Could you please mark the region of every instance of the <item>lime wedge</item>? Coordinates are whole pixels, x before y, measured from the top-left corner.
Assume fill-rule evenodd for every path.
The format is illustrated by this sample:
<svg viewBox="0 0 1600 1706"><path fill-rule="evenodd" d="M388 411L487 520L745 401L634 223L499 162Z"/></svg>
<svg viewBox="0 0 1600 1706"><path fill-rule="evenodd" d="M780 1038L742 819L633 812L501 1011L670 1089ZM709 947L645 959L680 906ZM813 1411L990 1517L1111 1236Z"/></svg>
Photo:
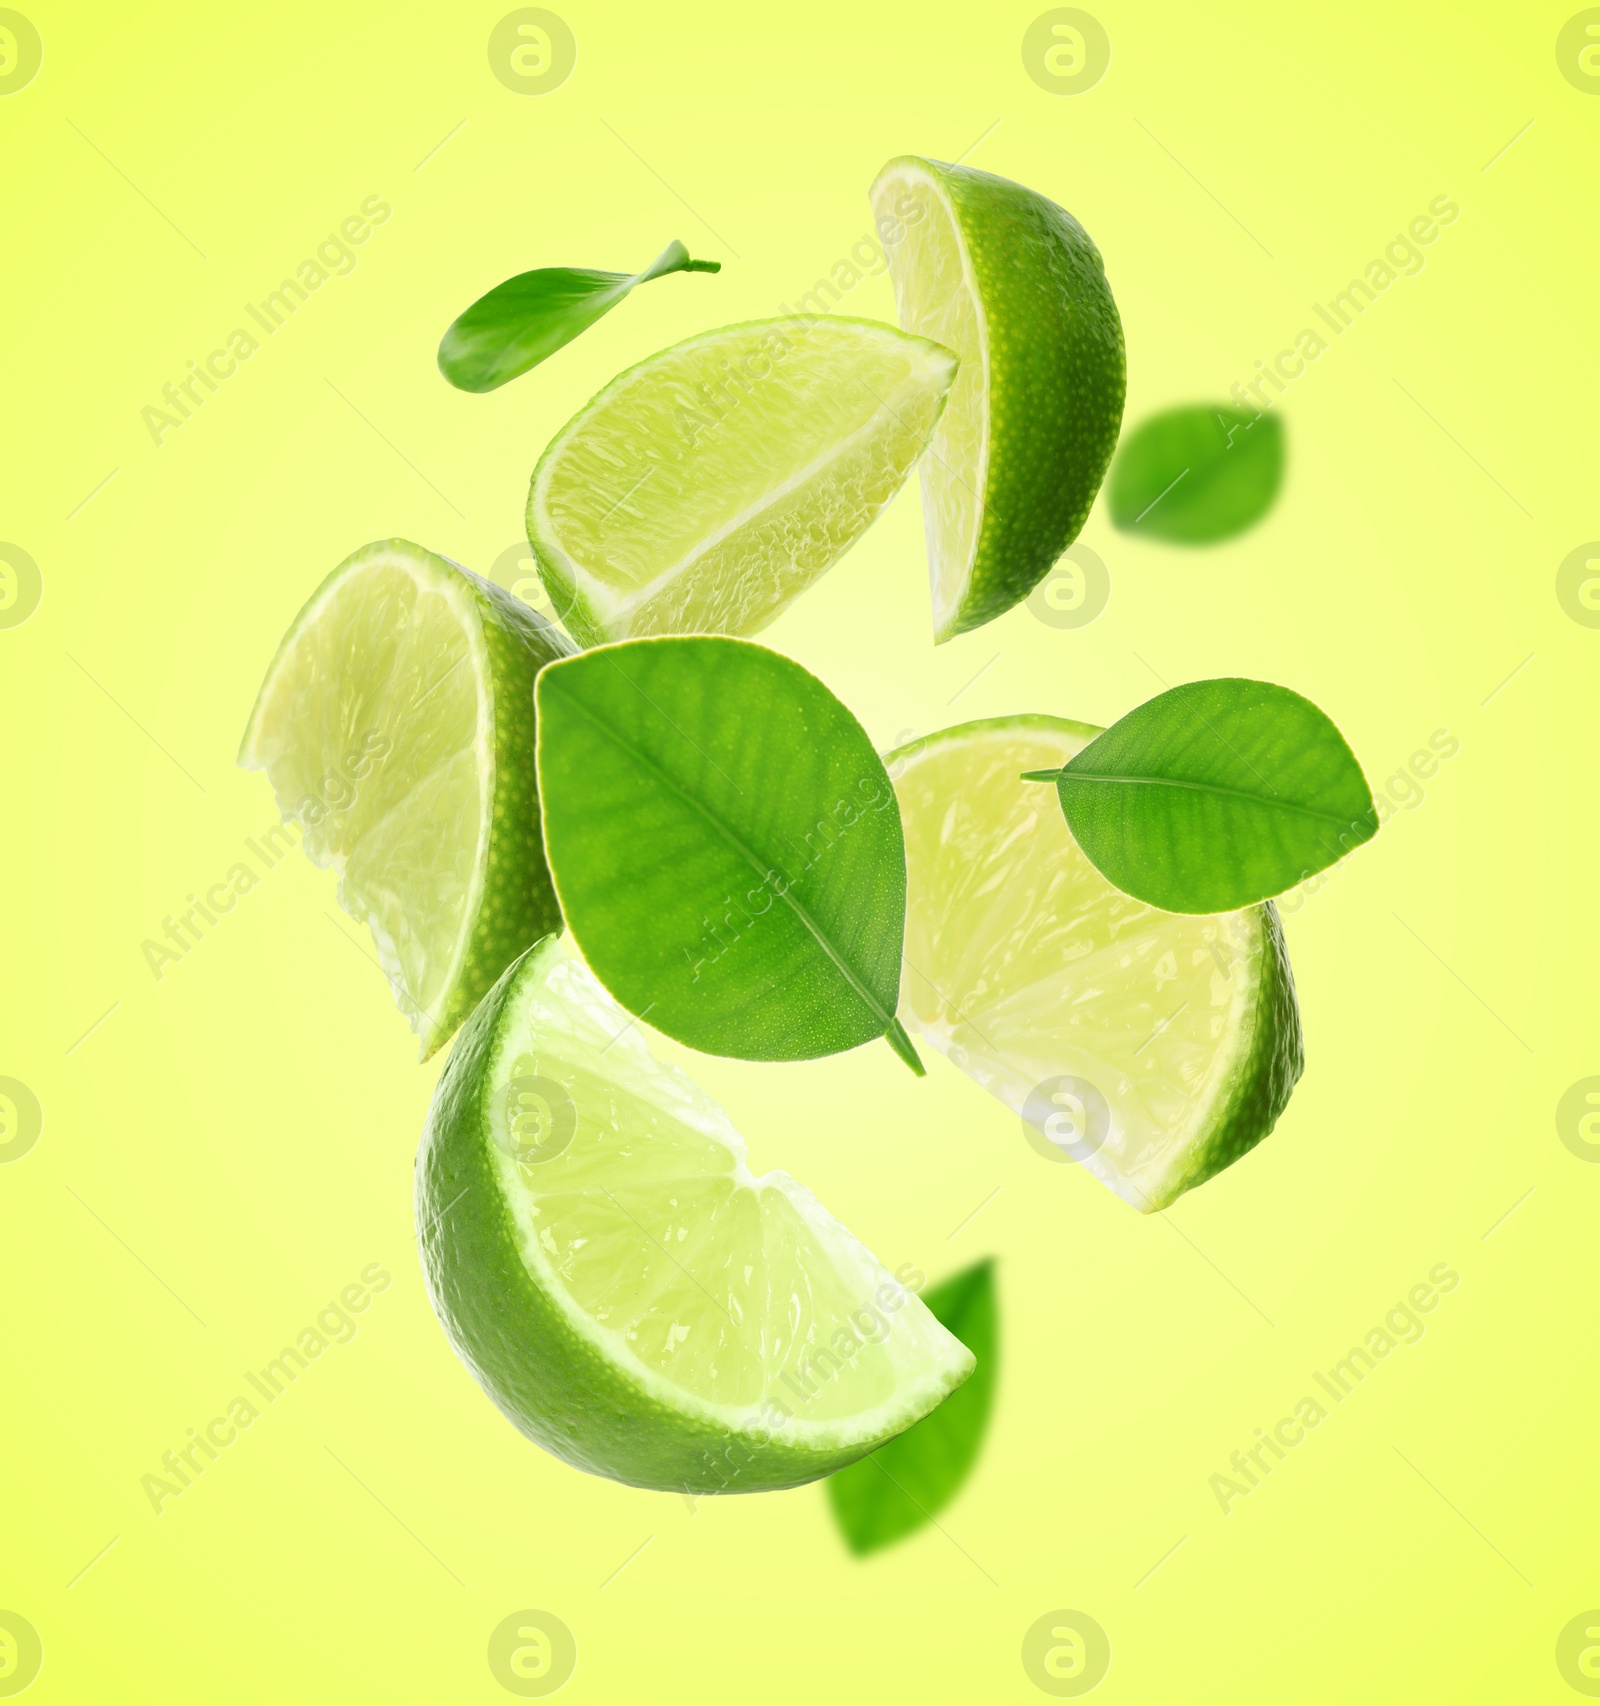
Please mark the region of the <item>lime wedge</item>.
<svg viewBox="0 0 1600 1706"><path fill-rule="evenodd" d="M1027 188L981 171L908 156L889 161L871 188L872 209L887 246L902 326L955 350L961 362L949 403L921 469L936 643L980 626L1022 601L1081 530L1116 445L1126 384L1122 327L1097 248L1071 214Z"/></svg>
<svg viewBox="0 0 1600 1706"><path fill-rule="evenodd" d="M527 511L527 531L553 606L583 644L650 634L704 632L753 635L848 551L897 491L933 433L957 364L949 350L878 323L854 319L793 317L721 328L664 350L611 381L553 440L534 469Z"/></svg>
<svg viewBox="0 0 1600 1706"><path fill-rule="evenodd" d="M315 592L283 639L260 691L238 754L241 767L266 771L284 819L301 825L302 847L315 864L338 871L340 905L370 927L381 963L427 1057L447 1039L513 958L560 922L543 855L534 767L534 679L542 665L573 650L561 634L499 588L407 541L390 539L354 552Z"/></svg>
<svg viewBox="0 0 1600 1706"><path fill-rule="evenodd" d="M1101 731L1043 715L971 722L902 748L887 759L900 798L907 850L909 896L901 1018L1036 1130L1035 1148L1050 1159L1077 1160L1140 1211L1159 1209L1237 1160L1270 1132L1302 1070L1303 1049L1298 1007L1279 920L1271 903L1221 915L1176 915L1152 909L1108 885L1081 853L1049 791L1021 780L1023 771L1060 767Z"/></svg>
<svg viewBox="0 0 1600 1706"><path fill-rule="evenodd" d="M455 1349L495 1403L521 1431L577 1467L635 1485L693 1493L766 1490L810 1481L860 1457L931 1410L973 1370L973 1359L916 1297L785 1173L751 1176L743 1142L722 1110L679 1070L655 1060L631 1019L552 937L510 969L464 1028L437 1089L419 1154L415 1206L430 1296Z"/></svg>

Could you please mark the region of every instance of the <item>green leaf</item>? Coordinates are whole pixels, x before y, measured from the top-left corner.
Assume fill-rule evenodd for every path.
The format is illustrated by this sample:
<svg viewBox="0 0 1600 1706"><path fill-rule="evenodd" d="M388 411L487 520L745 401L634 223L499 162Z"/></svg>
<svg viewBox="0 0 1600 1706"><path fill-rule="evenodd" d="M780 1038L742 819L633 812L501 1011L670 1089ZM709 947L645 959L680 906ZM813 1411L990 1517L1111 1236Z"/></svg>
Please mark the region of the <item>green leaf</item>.
<svg viewBox="0 0 1600 1706"><path fill-rule="evenodd" d="M860 1556L880 1549L921 1528L952 1500L976 1464L985 1435L995 1393L998 1347L998 1308L992 1259L985 1259L932 1288L922 1299L938 1320L972 1351L978 1364L969 1379L927 1416L862 1459L828 1478L826 1486L833 1513L851 1551Z"/></svg>
<svg viewBox="0 0 1600 1706"><path fill-rule="evenodd" d="M438 350L438 365L445 378L459 389L479 393L491 391L532 368L591 326L641 283L678 271L718 272L721 263L692 260L681 242L674 240L652 265L638 274L628 275L577 268L545 268L523 273L503 282L467 308L448 328Z"/></svg>
<svg viewBox="0 0 1600 1706"><path fill-rule="evenodd" d="M896 1014L905 915L906 869L898 802L882 762L858 721L823 684L793 661L754 643L719 635L638 639L592 649L542 672L537 683L539 784L546 850L566 922L593 971L622 1005L668 1035L705 1052L759 1060L810 1060L883 1036L919 1075L922 1069Z"/></svg>
<svg viewBox="0 0 1600 1706"><path fill-rule="evenodd" d="M1146 419L1122 440L1111 471L1107 492L1113 521L1118 529L1181 545L1206 545L1232 538L1255 524L1269 511L1281 488L1285 459L1285 435L1280 417L1229 405L1201 404L1171 409Z"/></svg>
<svg viewBox="0 0 1600 1706"><path fill-rule="evenodd" d="M1379 824L1361 767L1338 729L1318 707L1287 688L1254 680L1227 678L1190 683L1161 693L1112 725L1059 771L1029 773L1027 780L1054 781L1067 823L1086 856L1114 886L1152 906L1179 913L1212 913L1242 908L1278 894L1337 861L1376 833Z"/></svg>

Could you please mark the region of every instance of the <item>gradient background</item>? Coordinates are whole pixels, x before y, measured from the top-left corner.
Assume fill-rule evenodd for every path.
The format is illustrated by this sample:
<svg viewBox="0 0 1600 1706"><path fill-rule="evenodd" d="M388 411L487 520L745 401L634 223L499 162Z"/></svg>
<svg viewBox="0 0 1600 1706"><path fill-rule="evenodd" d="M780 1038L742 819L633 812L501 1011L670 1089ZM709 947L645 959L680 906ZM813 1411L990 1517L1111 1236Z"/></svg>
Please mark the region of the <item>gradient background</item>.
<svg viewBox="0 0 1600 1706"><path fill-rule="evenodd" d="M5 1301L0 1607L42 1636L38 1701L506 1700L485 1658L491 1630L521 1607L549 1610L577 1639L569 1700L1035 1700L1021 1639L1044 1613L1082 1609L1111 1637L1104 1701L1567 1700L1556 1639L1600 1594L1594 1543L1598 1169L1559 1140L1557 1101L1597 1072L1594 743L1600 639L1557 600L1557 565L1597 534L1596 172L1600 103L1558 68L1566 6L1097 6L1114 54L1098 86L1066 98L1029 79L1020 49L1036 5L561 5L579 46L571 79L531 99L494 79L485 49L501 7L297 3L259 10L28 3L44 66L0 103L6 405L0 427L0 535L39 563L41 606L0 635L5 872L0 1067L41 1101L43 1137L0 1169L0 1275ZM400 533L486 572L518 540L527 475L546 438L616 370L693 331L791 304L869 231L866 185L900 151L966 158L1061 200L1100 243L1127 329L1130 421L1247 379L1439 194L1462 215L1289 392L1290 480L1273 516L1236 545L1189 555L1086 526L1113 582L1100 619L1064 632L1022 610L934 651L915 489L765 637L821 674L884 745L969 717L1038 709L1105 723L1170 681L1240 672L1290 683L1330 711L1398 810L1379 839L1284 914L1308 1033L1308 1073L1274 1137L1164 1217L1143 1220L1078 1171L1042 1162L1003 1109L937 1059L920 1085L880 1046L792 1068L694 1061L750 1138L754 1163L790 1168L886 1261L940 1276L989 1252L1000 1258L1004 1366L985 1457L941 1524L865 1565L847 1557L818 1490L698 1503L585 1478L518 1437L457 1364L427 1306L412 1238L411 1157L433 1083L331 883L296 854L157 982L140 947L275 819L267 785L232 762L261 671L305 594L353 547ZM533 264L641 267L675 234L725 271L653 284L533 376L484 399L450 391L432 364L443 327L479 291ZM395 1278L336 1348L157 1517L139 1483L371 1262ZM1462 1284L1259 1489L1223 1516L1207 1483L1441 1261ZM154 446L139 415L372 194L394 215L186 427ZM1439 729L1460 751L1419 785L1394 778ZM881 276L850 292L844 312L893 318Z"/></svg>

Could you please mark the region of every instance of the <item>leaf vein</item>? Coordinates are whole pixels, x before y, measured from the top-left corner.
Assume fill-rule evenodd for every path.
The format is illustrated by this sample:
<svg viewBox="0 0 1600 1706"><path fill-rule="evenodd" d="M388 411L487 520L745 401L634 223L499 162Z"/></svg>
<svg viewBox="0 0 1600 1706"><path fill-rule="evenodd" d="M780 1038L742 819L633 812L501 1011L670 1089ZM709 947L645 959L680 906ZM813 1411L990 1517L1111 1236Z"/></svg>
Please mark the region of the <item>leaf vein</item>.
<svg viewBox="0 0 1600 1706"><path fill-rule="evenodd" d="M567 703L577 709L591 724L677 798L699 815L764 880L778 866L760 858L725 821L674 779L659 762L638 747L569 691L565 696ZM894 1022L894 1013L888 1012L807 909L794 896L787 878L782 891L775 891L826 954L853 991L887 1028Z"/></svg>
<svg viewBox="0 0 1600 1706"><path fill-rule="evenodd" d="M1353 816L1328 812L1275 795L1270 797L1252 791L1220 784L1159 776L1118 774L1079 769L1070 763L1061 774L1065 781L1090 781L1124 785L1176 788L1243 800L1269 809L1290 812L1344 828L1366 815L1365 809Z"/></svg>

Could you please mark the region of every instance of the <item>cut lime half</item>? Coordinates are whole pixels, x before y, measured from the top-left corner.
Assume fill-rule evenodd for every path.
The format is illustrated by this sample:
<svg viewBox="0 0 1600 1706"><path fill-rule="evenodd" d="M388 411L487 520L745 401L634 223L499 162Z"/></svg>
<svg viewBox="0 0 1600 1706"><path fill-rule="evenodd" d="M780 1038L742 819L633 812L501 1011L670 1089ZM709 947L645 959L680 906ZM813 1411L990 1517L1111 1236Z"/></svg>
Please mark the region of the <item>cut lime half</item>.
<svg viewBox="0 0 1600 1706"><path fill-rule="evenodd" d="M418 1159L416 1213L432 1302L458 1354L501 1410L525 1433L575 1466L635 1485L693 1493L768 1490L812 1480L860 1457L931 1410L972 1371L973 1359L911 1292L785 1173L753 1177L729 1117L681 1072L654 1059L633 1020L609 998L585 966L549 939L510 969L465 1027L437 1088Z"/></svg>
<svg viewBox="0 0 1600 1706"><path fill-rule="evenodd" d="M1158 1210L1238 1159L1270 1132L1302 1070L1300 1016L1279 920L1271 904L1219 915L1177 915L1155 910L1111 887L1081 853L1050 790L1021 780L1024 771L1060 767L1101 730L1039 715L963 724L889 754L905 827L909 896L901 1018L1036 1130L1035 1148L1049 1159L1078 1161L1140 1211Z"/></svg>
<svg viewBox="0 0 1600 1706"><path fill-rule="evenodd" d="M497 587L408 541L389 539L354 552L315 592L284 637L262 686L241 745L239 764L268 773L283 818L301 826L303 849L315 864L338 871L340 905L371 929L378 956L426 1057L448 1038L511 960L560 921L542 849L534 762L534 681L542 665L573 650L562 634Z"/></svg>
<svg viewBox="0 0 1600 1706"><path fill-rule="evenodd" d="M932 436L957 365L950 350L876 322L839 317L794 317L723 327L664 350L615 378L551 442L534 471L527 510L528 535L553 605L583 644L650 634L708 632L749 636L765 626L844 554L893 497Z"/></svg>

